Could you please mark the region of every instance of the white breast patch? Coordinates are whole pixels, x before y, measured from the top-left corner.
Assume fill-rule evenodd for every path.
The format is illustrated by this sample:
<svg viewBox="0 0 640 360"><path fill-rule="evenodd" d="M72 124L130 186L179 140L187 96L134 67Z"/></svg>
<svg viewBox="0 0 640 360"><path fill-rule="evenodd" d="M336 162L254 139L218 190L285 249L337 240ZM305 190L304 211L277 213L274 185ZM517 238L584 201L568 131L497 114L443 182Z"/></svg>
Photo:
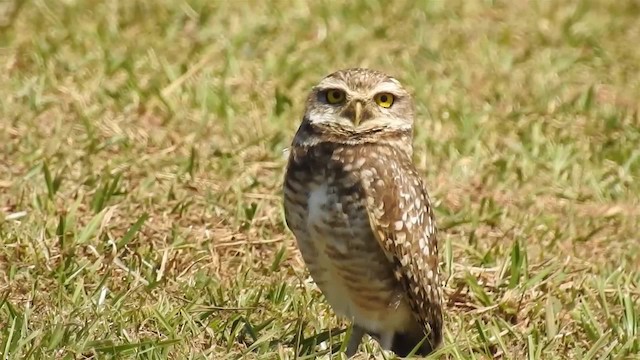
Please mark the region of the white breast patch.
<svg viewBox="0 0 640 360"><path fill-rule="evenodd" d="M313 225L320 225L325 223L327 219L327 205L329 201L328 187L329 186L325 183L310 192L308 202L308 212L307 225L311 228L313 228Z"/></svg>

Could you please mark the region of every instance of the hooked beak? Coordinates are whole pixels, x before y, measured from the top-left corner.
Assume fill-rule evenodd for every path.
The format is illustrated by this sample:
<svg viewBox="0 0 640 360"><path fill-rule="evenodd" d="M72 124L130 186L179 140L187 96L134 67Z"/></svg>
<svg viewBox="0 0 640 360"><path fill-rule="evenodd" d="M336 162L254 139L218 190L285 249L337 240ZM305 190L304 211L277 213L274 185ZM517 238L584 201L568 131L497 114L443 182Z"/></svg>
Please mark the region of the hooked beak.
<svg viewBox="0 0 640 360"><path fill-rule="evenodd" d="M355 100L348 104L342 115L348 119L352 122L354 126L358 126L362 120L363 111L362 104L359 100Z"/></svg>
<svg viewBox="0 0 640 360"><path fill-rule="evenodd" d="M360 101L356 101L355 106L354 123L357 127L360 124L362 115L362 104Z"/></svg>

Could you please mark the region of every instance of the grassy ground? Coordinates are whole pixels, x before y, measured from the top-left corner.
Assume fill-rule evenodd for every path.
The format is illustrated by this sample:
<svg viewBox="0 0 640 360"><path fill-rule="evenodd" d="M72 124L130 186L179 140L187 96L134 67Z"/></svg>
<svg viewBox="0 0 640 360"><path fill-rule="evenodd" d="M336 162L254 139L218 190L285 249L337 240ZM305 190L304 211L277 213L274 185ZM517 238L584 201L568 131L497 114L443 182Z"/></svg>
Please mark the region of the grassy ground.
<svg viewBox="0 0 640 360"><path fill-rule="evenodd" d="M445 344L438 353L445 359L640 359L640 103L640 5L635 1L419 1L235 1L54 1L32 0L19 7L0 0L0 353L5 358L146 358L278 359L313 358L341 345L345 322L336 319L307 274L282 217L280 190L284 161L282 154L299 122L306 91L325 74L342 67L367 66L393 73L409 87L417 99L416 161L436 202L447 296ZM377 345L371 340L361 349L378 357Z"/></svg>

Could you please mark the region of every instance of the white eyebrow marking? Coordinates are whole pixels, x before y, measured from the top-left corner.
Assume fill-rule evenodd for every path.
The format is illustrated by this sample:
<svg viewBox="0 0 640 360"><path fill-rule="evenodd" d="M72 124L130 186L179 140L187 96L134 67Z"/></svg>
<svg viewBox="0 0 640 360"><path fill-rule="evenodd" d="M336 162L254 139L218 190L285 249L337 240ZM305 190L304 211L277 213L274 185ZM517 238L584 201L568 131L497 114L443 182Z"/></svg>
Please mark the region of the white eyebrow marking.
<svg viewBox="0 0 640 360"><path fill-rule="evenodd" d="M336 88L340 89L347 90L343 81L330 78L327 78L320 82L317 87L319 89L332 88Z"/></svg>
<svg viewBox="0 0 640 360"><path fill-rule="evenodd" d="M373 95L374 94L382 92L387 92L397 94L400 89L398 85L394 83L386 82L385 82L378 84L372 91Z"/></svg>

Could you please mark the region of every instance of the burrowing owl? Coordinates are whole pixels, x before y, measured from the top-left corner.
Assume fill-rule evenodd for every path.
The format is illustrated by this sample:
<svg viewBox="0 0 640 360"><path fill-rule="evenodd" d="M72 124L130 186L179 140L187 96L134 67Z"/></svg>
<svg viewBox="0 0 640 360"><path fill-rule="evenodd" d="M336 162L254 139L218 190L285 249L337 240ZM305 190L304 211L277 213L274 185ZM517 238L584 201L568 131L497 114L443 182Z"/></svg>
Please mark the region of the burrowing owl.
<svg viewBox="0 0 640 360"><path fill-rule="evenodd" d="M308 95L304 117L292 143L284 184L284 210L287 224L294 234L303 257L314 280L336 313L354 321L353 332L347 347L347 356L354 356L365 332L377 339L383 349L390 350L403 357L422 342L415 354L426 355L441 343L442 335L442 316L435 220L424 185L412 162L412 137L414 117L414 104L411 96L396 79L376 71L358 68L340 71L327 75Z"/></svg>

